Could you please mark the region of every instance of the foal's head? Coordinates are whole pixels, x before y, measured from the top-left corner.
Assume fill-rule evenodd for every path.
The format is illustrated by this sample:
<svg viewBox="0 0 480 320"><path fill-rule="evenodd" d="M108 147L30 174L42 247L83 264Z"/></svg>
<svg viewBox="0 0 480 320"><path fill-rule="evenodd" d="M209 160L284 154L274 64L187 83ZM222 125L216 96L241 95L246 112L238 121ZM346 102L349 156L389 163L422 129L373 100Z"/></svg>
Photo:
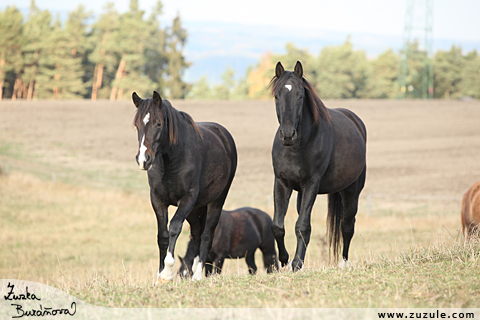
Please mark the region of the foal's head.
<svg viewBox="0 0 480 320"><path fill-rule="evenodd" d="M147 170L151 167L158 149L163 148L169 144L176 143L176 137L169 134L166 123L169 101L163 101L157 91L154 91L152 98L142 99L134 92L132 96L133 101L137 109L134 119L134 125L137 129L139 145L139 149L136 156L136 160L141 170ZM177 123L168 125L171 129Z"/></svg>
<svg viewBox="0 0 480 320"><path fill-rule="evenodd" d="M300 120L305 109L310 112L309 116L311 117L314 125L318 125L321 118L329 123L330 117L327 109L323 104L315 92L312 86L303 76L303 66L298 60L293 71L285 71L280 61L278 62L275 69L275 74L270 83L271 94L275 97L275 101L278 120L280 125L279 132L280 138L284 146L290 146L294 144L298 137L298 132ZM307 109L303 107L306 105Z"/></svg>

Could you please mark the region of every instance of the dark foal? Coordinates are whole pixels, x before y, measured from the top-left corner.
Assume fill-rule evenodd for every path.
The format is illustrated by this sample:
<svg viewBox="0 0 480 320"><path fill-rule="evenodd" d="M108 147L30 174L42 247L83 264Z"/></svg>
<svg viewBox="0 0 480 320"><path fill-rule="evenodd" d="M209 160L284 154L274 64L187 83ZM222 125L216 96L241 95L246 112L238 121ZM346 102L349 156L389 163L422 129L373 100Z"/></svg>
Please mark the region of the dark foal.
<svg viewBox="0 0 480 320"><path fill-rule="evenodd" d="M359 194L364 187L366 172L366 128L360 118L351 111L344 109L327 109L315 92L312 86L303 76L303 68L300 62L296 64L294 72L285 71L280 61L276 66L275 74L271 82L271 92L275 99L279 127L275 136L272 151L272 157L275 177L274 188L274 199L275 209L272 228L279 250L279 259L283 266L287 264L289 256L284 243L285 228L284 221L292 191L297 190L297 205L298 217L295 227L297 242L296 253L291 265L294 271L302 268L311 232L311 211L317 194L329 194L328 224L329 242L335 257L337 257L341 236L343 236L343 258L340 265L349 265L348 256L349 246L354 233L355 216L357 212Z"/></svg>
<svg viewBox="0 0 480 320"><path fill-rule="evenodd" d="M249 273L253 275L257 270L254 256L257 249L261 250L263 254L263 260L266 271L270 273L278 269L278 265L275 248L275 241L271 230L272 220L268 214L263 211L257 209L245 207L232 211L223 211L216 229L212 247L207 257L205 268L205 274L221 273L223 264L225 259L233 259L245 257L249 269ZM182 277L186 277L196 271L197 265L193 248L193 240L190 241L184 258L179 257L181 262L181 266L178 272Z"/></svg>
<svg viewBox="0 0 480 320"><path fill-rule="evenodd" d="M157 282L173 280L174 275L173 270L175 245L185 219L190 223L194 255L199 257L199 265L192 279L202 279L203 274L202 270L213 242L213 234L219 220L223 205L235 174L237 163L237 153L233 138L225 128L215 123L195 123L187 113L177 111L167 100L162 100L158 92L153 92L153 98L142 99L134 92L132 97L137 110L133 121L138 133L139 150L136 157L140 169L147 170L151 201L157 220L158 233L157 237L160 259ZM167 207L171 205L178 207L167 230L168 214Z"/></svg>

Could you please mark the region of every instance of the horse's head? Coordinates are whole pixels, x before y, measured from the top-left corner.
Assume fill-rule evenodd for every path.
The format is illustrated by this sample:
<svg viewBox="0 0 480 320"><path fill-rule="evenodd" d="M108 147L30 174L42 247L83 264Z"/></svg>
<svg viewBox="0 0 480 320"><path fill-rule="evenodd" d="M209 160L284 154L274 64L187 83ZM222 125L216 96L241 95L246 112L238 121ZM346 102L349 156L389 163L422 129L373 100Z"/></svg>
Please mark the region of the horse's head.
<svg viewBox="0 0 480 320"><path fill-rule="evenodd" d="M298 136L298 127L302 114L305 95L305 90L302 79L303 75L303 68L301 63L297 61L293 72L289 71L285 71L281 63L277 63L275 71L275 76L272 83L272 92L275 98L276 109L278 120L280 125L279 132L280 138L284 146L290 146L294 144Z"/></svg>
<svg viewBox="0 0 480 320"><path fill-rule="evenodd" d="M148 170L152 165L158 148L164 146L168 140L168 136L163 115L164 113L162 109L166 108L158 92L154 91L153 98L146 99L142 99L134 92L132 96L133 101L137 109L134 120L134 124L137 130L138 135L139 149L136 156L136 160L141 170Z"/></svg>

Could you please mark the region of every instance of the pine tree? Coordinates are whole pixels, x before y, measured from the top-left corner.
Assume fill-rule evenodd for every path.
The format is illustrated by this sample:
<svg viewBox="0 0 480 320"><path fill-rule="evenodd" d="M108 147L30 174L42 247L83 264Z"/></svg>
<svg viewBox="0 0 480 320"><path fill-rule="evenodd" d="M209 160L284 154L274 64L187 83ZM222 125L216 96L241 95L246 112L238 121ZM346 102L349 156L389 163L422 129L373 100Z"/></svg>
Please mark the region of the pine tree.
<svg viewBox="0 0 480 320"><path fill-rule="evenodd" d="M27 94L26 99L29 100L38 96L38 92L37 88L38 82L42 80L42 71L41 65L52 58L47 56L45 50L50 45L46 43L46 39L48 39L53 31L51 24L51 15L49 11L40 11L33 0L31 0L30 11L29 9L28 19L23 28L24 33L25 45L23 49L24 66L21 78L23 82L28 84Z"/></svg>
<svg viewBox="0 0 480 320"><path fill-rule="evenodd" d="M6 83L7 73L11 72L16 76L10 81L16 81L13 79L19 79L18 75L21 71L23 65L22 52L21 53L23 42L23 17L20 11L14 7L7 7L4 12L0 12L0 28L2 34L0 38L0 101L4 96L4 92L3 88ZM16 82L17 86L18 88L18 82Z"/></svg>
<svg viewBox="0 0 480 320"><path fill-rule="evenodd" d="M74 69L71 75L67 75L70 79L74 73L81 74L81 84L71 79L71 84L68 89L69 95L73 93L75 97L86 97L87 87L89 87L89 81L91 78L91 65L87 58L87 51L92 51L87 40L88 34L87 28L88 28L87 22L92 16L92 12L86 12L84 5L79 5L75 11L69 13L68 18L65 24L65 32L72 59L71 64L76 66L80 61L80 70Z"/></svg>
<svg viewBox="0 0 480 320"><path fill-rule="evenodd" d="M435 55L434 62L434 89L435 87L434 96L437 97L441 97L448 99L451 97L459 97L461 94L461 85L464 60L461 47L457 47L453 45L449 51L443 51L439 50Z"/></svg>
<svg viewBox="0 0 480 320"><path fill-rule="evenodd" d="M107 3L102 14L93 25L89 40L89 45L92 49L89 59L94 65L93 78L91 84L92 86L91 99L95 100L98 98L109 98L111 90L111 84L114 80L117 67L119 63L119 52L117 43L120 24L120 15L115 9L113 3Z"/></svg>
<svg viewBox="0 0 480 320"><path fill-rule="evenodd" d="M392 49L390 49L379 55L377 59L371 61L370 64L372 69L372 73L369 79L369 88L366 97L369 98L374 98L391 99L395 98L397 77L398 73L399 59L398 55L394 53Z"/></svg>
<svg viewBox="0 0 480 320"><path fill-rule="evenodd" d="M144 12L138 9L138 0L130 0L130 10L121 16L120 21L120 28L117 34L117 44L119 49L120 59L113 84L110 99L112 101L124 98L129 98L130 95L124 92L136 91L143 95L148 95L156 86L144 72L145 60L144 50L150 35L150 27L147 22L143 19Z"/></svg>
<svg viewBox="0 0 480 320"><path fill-rule="evenodd" d="M337 46L327 46L321 51L317 61L316 89L321 98L363 98L367 93L367 80L369 76L368 62L364 51L354 51L349 36L343 45Z"/></svg>
<svg viewBox="0 0 480 320"><path fill-rule="evenodd" d="M463 96L474 97L472 98L480 99L480 55L475 50L468 53L464 58L464 66L462 71L462 75L461 92Z"/></svg>
<svg viewBox="0 0 480 320"><path fill-rule="evenodd" d="M186 62L183 52L187 37L187 31L182 27L180 18L178 15L173 21L172 26L167 30L166 47L166 55L168 62L166 69L166 73L162 85L165 89L169 98L174 99L184 98L189 90L189 87L182 79L184 72L190 65L190 63Z"/></svg>
<svg viewBox="0 0 480 320"><path fill-rule="evenodd" d="M212 94L211 89L206 76L203 76L193 84L190 91L188 93L186 97L186 98L191 99L196 99L201 100L210 99L212 98Z"/></svg>

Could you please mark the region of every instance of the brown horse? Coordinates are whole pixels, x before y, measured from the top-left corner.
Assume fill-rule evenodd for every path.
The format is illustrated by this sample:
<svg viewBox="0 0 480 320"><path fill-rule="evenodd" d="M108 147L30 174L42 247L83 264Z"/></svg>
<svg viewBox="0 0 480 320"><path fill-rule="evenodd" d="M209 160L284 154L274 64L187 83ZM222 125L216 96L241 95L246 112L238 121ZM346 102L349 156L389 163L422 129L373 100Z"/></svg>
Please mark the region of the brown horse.
<svg viewBox="0 0 480 320"><path fill-rule="evenodd" d="M263 211L253 208L246 207L230 211L223 210L221 216L214 234L213 245L207 257L205 268L206 275L214 273L221 273L222 267L225 259L229 258L233 259L245 257L251 275L255 274L257 269L254 256L257 249L261 249L263 256L264 266L268 274L279 268L275 248L275 242L273 234L271 230L272 220L268 214ZM178 272L182 278L194 273L198 260L195 256L193 248L193 240L190 241L184 258L179 257L181 262L181 266ZM215 263L215 269L212 268Z"/></svg>
<svg viewBox="0 0 480 320"><path fill-rule="evenodd" d="M480 223L480 181L476 181L465 194L463 198L461 218L462 218L462 223L463 233L466 239L474 234Z"/></svg>

